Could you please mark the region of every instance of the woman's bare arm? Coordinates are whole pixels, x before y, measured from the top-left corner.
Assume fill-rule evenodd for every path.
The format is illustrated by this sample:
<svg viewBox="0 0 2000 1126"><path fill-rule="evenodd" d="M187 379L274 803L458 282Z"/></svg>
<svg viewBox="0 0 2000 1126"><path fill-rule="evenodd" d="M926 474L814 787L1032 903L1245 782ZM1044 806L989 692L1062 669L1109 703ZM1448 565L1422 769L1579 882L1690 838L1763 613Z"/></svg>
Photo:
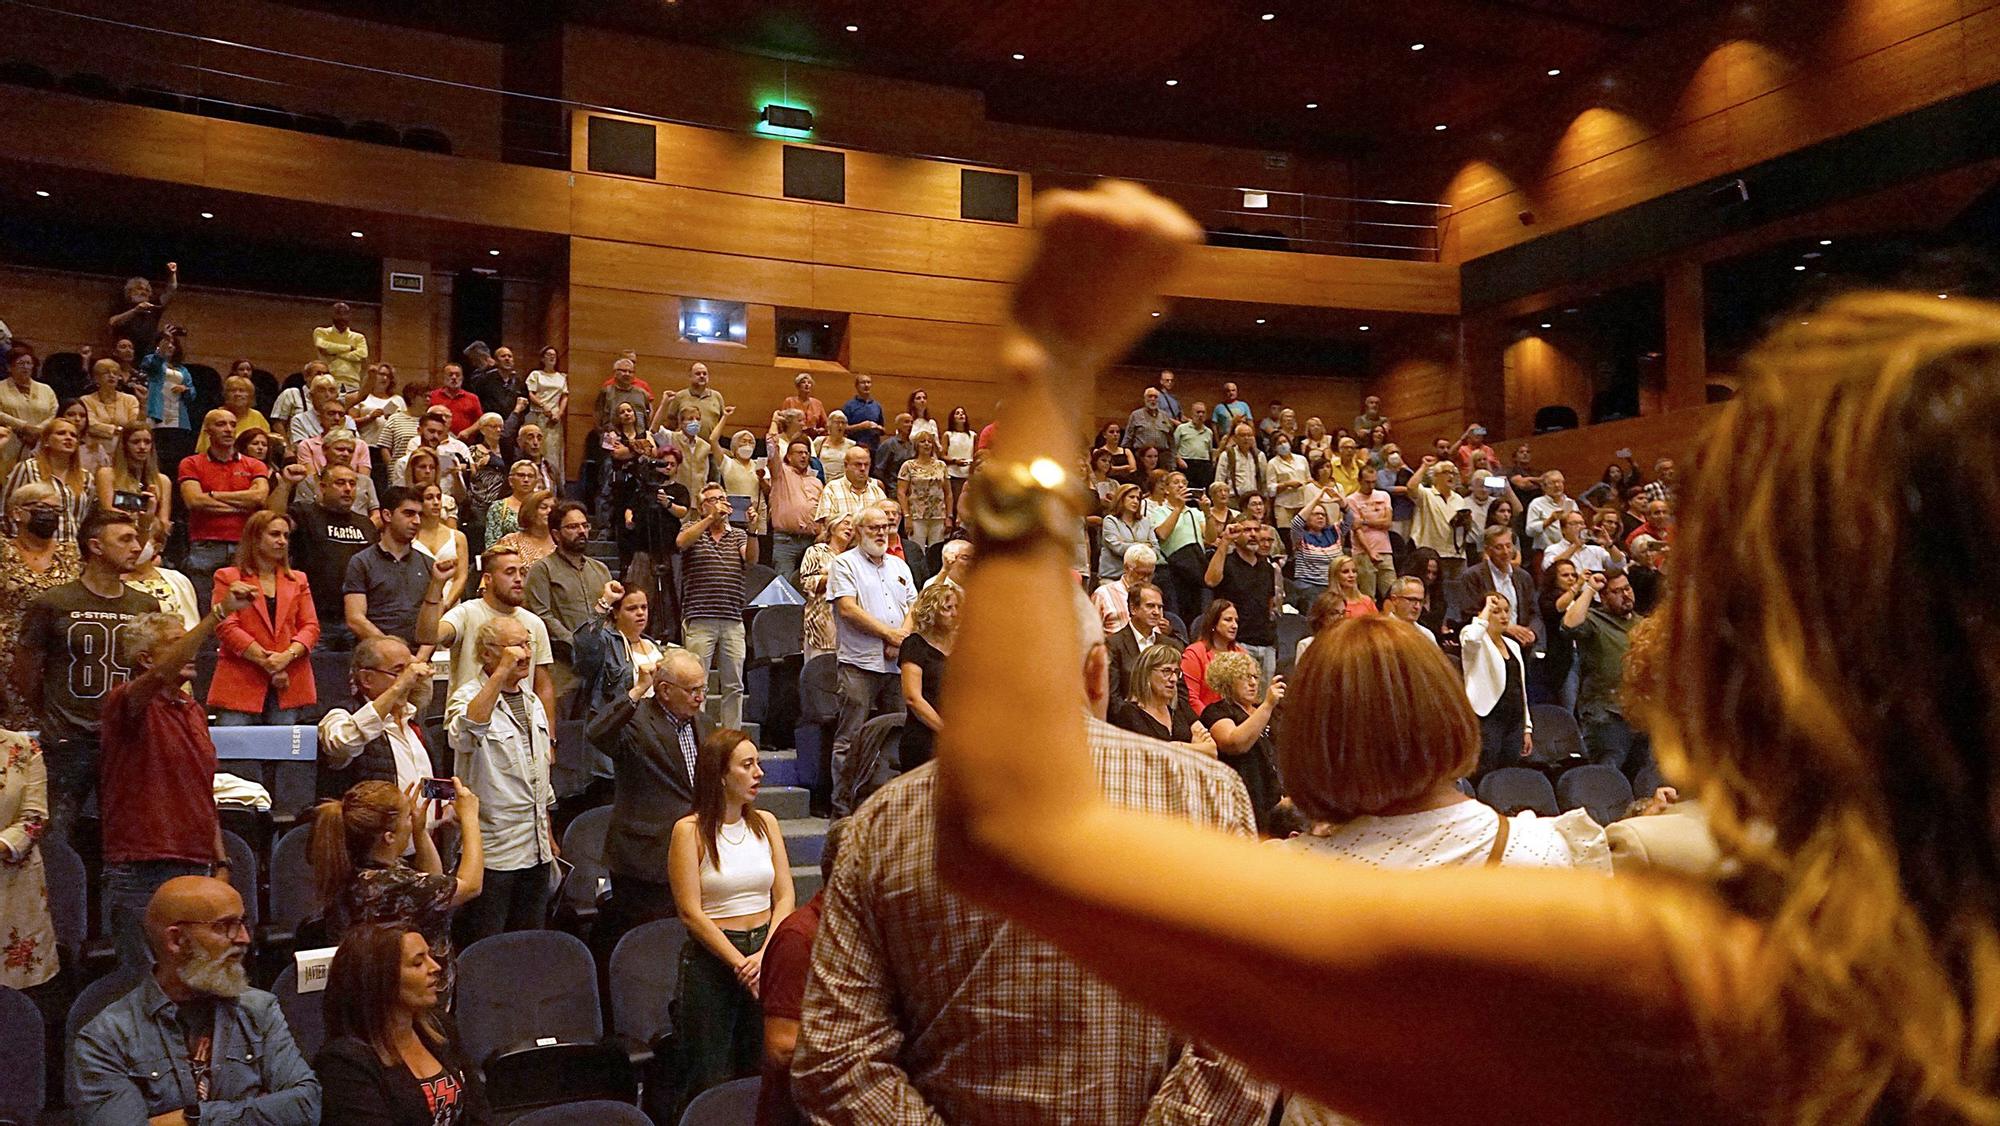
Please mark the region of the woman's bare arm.
<svg viewBox="0 0 2000 1126"><path fill-rule="evenodd" d="M1510 1121L1573 1123L1728 1120L1693 1062L1694 1012L1726 1012L1720 973L1674 973L1662 935L1663 888L1561 873L1470 870L1388 874L1255 845L1187 824L1109 807L1098 793L1086 748L1067 544L1054 541L983 553L970 578L938 745L941 771L939 865L960 891L1025 923L1147 1007L1267 1076L1369 1122ZM1052 193L1038 209L1044 241L1014 300L1019 327L1004 342L1007 389L995 457L1072 464L1078 447L1074 421L1056 399L1090 402L1090 377L1132 340L1195 229L1177 209L1125 184L1083 193ZM1711 944L1717 964L1748 943L1742 926L1718 929ZM1038 660L1020 661L1014 651L1022 635L1039 638ZM1551 1031L1579 1026L1557 1052L1543 1050Z"/></svg>

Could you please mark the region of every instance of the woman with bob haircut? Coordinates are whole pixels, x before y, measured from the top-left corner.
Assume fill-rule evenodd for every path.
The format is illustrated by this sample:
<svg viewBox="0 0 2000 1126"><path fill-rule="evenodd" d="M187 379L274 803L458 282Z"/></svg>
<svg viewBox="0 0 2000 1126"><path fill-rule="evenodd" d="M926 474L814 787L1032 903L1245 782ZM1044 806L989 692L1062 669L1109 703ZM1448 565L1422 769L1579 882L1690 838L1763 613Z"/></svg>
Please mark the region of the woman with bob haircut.
<svg viewBox="0 0 2000 1126"><path fill-rule="evenodd" d="M2000 700L2000 584L1992 581L2000 506L2000 305L1864 293L1830 300L1745 355L1739 394L1717 407L1681 476L1679 536L1661 604L1657 682L1638 708L1670 785L1702 803L1733 872L1720 886L1469 866L1409 874L1296 854L1107 805L1094 783L1076 677L1077 629L1056 607L1071 586L1067 528L974 522L980 565L969 578L959 656L939 744L939 869L953 890L1020 923L1150 1010L1261 1075L1362 1121L1596 1123L1989 1123L2000 1117L2000 787L1993 764ZM1039 247L1012 299L1016 324L1002 338L1001 414L987 489L1050 479L1077 454L1075 425L1062 401L1149 326L1156 279L1171 275L1200 229L1174 206L1128 184L1038 199ZM1305 680L1374 679L1390 707L1367 716L1337 714L1303 685L1284 728L1285 762L1331 762L1335 735L1388 742L1377 763L1416 751L1444 708L1461 765L1475 753L1477 731L1454 678L1373 621L1339 625L1307 651ZM1799 481L1868 480L1833 523L1797 499ZM1583 1013L1590 1027L1554 1052L1528 1050ZM1419 697L1393 690L1413 662L1435 685ZM1385 774L1337 805L1406 791ZM1021 661L1007 647L1021 635L1038 638L1037 661ZM1300 776L1298 794L1327 792Z"/></svg>
<svg viewBox="0 0 2000 1126"><path fill-rule="evenodd" d="M397 924L372 924L351 929L342 940L330 966L322 1004L328 1040L312 1063L322 1086L322 1121L329 1123L369 1123L387 1126L486 1126L491 1120L478 1071L462 1056L453 1031L438 1012L442 972L422 934Z"/></svg>

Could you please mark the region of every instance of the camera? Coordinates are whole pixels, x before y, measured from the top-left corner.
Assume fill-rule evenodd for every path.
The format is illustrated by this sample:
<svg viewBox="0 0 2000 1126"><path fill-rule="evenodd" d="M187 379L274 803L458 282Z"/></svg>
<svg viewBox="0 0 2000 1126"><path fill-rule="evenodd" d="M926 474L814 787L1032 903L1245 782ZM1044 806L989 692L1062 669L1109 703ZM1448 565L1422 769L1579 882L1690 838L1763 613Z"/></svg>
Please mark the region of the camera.
<svg viewBox="0 0 2000 1126"><path fill-rule="evenodd" d="M458 792L454 780L439 778L428 778L420 781L420 796L423 800L442 802L455 802Z"/></svg>
<svg viewBox="0 0 2000 1126"><path fill-rule="evenodd" d="M137 513L146 511L150 506L148 499L143 493L119 490L114 492L113 499L113 508L119 511Z"/></svg>

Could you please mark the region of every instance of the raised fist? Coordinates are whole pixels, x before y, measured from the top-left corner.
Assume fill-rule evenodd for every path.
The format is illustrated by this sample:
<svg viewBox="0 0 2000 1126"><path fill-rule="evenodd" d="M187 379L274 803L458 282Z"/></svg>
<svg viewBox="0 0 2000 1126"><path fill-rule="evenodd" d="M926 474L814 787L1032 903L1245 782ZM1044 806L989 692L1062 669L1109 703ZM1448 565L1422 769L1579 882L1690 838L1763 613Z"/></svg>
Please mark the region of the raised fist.
<svg viewBox="0 0 2000 1126"><path fill-rule="evenodd" d="M245 581L232 584L220 605L225 614L233 614L250 606L259 593L257 589Z"/></svg>
<svg viewBox="0 0 2000 1126"><path fill-rule="evenodd" d="M283 468L282 475L285 480L294 485L302 484L310 475L310 468L304 464L296 462Z"/></svg>
<svg viewBox="0 0 2000 1126"><path fill-rule="evenodd" d="M614 605L625 595L625 589L618 580L609 580L603 587L599 599L607 605Z"/></svg>
<svg viewBox="0 0 2000 1126"><path fill-rule="evenodd" d="M454 576L456 569L456 560L441 559L434 561L432 569L432 578L439 583L447 583Z"/></svg>

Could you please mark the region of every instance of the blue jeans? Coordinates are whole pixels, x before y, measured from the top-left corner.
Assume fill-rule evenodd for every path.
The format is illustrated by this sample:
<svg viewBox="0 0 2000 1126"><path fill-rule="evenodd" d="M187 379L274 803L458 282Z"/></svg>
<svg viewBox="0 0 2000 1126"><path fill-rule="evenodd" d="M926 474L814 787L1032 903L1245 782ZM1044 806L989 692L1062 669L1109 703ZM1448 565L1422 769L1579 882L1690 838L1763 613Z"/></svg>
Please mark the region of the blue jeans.
<svg viewBox="0 0 2000 1126"><path fill-rule="evenodd" d="M1628 779L1638 779L1651 765L1650 741L1645 735L1632 730L1621 716L1608 715L1600 719L1586 722L1581 727L1590 762L1614 766L1627 775Z"/></svg>
<svg viewBox="0 0 2000 1126"><path fill-rule="evenodd" d="M103 905L106 929L114 939L120 969L143 972L150 968L153 960L145 936L144 921L151 898L164 883L181 876L210 875L210 864L175 860L108 863L104 869L104 890Z"/></svg>
<svg viewBox="0 0 2000 1126"><path fill-rule="evenodd" d="M1275 646L1247 645L1241 646L1248 654L1259 662L1263 686L1267 691L1277 668L1277 650Z"/></svg>
<svg viewBox="0 0 2000 1126"><path fill-rule="evenodd" d="M194 588L201 613L206 615L211 607L215 571L231 564L237 544L233 541L200 540L191 542L183 570Z"/></svg>
<svg viewBox="0 0 2000 1126"><path fill-rule="evenodd" d="M773 532L773 566L779 575L796 588L798 584L798 574L803 556L815 541L814 536L779 532Z"/></svg>

